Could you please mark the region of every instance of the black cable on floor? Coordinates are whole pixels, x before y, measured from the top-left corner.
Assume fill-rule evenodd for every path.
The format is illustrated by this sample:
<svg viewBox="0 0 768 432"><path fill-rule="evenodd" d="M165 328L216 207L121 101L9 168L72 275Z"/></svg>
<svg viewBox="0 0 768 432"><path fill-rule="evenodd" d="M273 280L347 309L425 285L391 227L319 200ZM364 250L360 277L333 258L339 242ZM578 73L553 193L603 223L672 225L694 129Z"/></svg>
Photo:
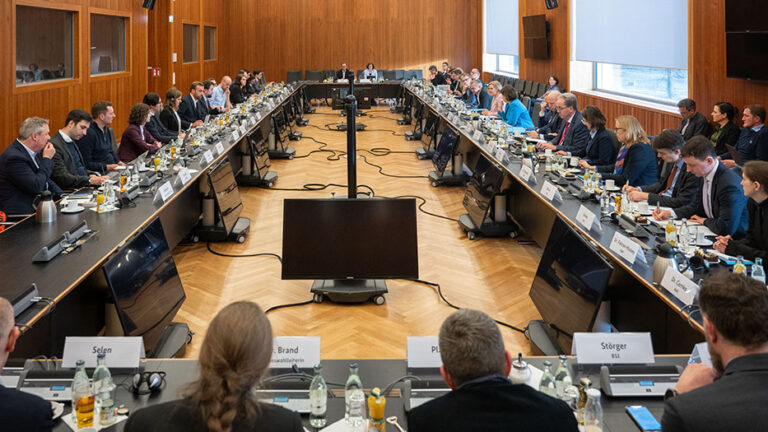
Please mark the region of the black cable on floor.
<svg viewBox="0 0 768 432"><path fill-rule="evenodd" d="M417 207L420 211L428 215L439 218L447 220L454 222L459 222L459 220L445 216L429 212L422 207L427 203L426 199L420 196L414 195L403 195L401 196L391 197L392 199L407 198L412 198L417 199L422 201ZM389 197L380 197L383 198L391 198Z"/></svg>
<svg viewBox="0 0 768 432"><path fill-rule="evenodd" d="M284 308L295 307L301 306L313 303L315 301L311 300L307 300L307 301L295 303L285 304L273 306L265 310L265 314L267 314L271 312L272 311Z"/></svg>
<svg viewBox="0 0 768 432"><path fill-rule="evenodd" d="M383 167L382 167L371 162L367 160L367 159L364 155L360 154L359 156L363 159L365 163L378 169L378 172L383 175L388 177L399 178L430 178L427 176L412 176L394 175L386 173L383 172Z"/></svg>
<svg viewBox="0 0 768 432"><path fill-rule="evenodd" d="M216 251L214 251L211 247L210 241L206 243L208 251L215 255L224 257L235 258L255 257L264 256L270 256L278 259L282 265L282 258L280 255L273 253L265 253L247 254L239 255L227 254Z"/></svg>

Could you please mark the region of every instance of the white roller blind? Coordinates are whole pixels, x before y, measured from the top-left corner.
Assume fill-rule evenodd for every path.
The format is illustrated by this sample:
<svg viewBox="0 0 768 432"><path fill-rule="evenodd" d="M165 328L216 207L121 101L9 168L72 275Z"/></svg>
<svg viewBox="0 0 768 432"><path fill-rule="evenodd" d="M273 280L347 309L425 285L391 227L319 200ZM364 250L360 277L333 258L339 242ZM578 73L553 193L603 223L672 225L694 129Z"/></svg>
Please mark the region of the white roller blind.
<svg viewBox="0 0 768 432"><path fill-rule="evenodd" d="M575 0L573 5L574 9L574 54L576 60L653 67L688 69L688 0Z"/></svg>
<svg viewBox="0 0 768 432"><path fill-rule="evenodd" d="M486 52L492 54L500 54L517 56L519 52L519 11L518 0L486 0L486 26L485 30L486 44Z"/></svg>

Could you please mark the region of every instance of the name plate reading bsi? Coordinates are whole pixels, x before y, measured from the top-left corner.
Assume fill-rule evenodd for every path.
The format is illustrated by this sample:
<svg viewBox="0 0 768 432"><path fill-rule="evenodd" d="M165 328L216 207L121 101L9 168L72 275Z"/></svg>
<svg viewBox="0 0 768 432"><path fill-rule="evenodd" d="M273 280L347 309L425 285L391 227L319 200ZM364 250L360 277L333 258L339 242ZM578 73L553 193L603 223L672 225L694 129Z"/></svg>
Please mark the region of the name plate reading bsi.
<svg viewBox="0 0 768 432"><path fill-rule="evenodd" d="M558 188L554 184L549 181L545 181L542 186L541 193L547 200L552 202L553 200L562 201L562 197L559 192Z"/></svg>
<svg viewBox="0 0 768 432"><path fill-rule="evenodd" d="M410 368L439 368L442 364L437 336L411 336L407 338L407 366Z"/></svg>
<svg viewBox="0 0 768 432"><path fill-rule="evenodd" d="M182 184L182 185L186 185L191 179L191 174L188 168L183 168L179 171L178 176Z"/></svg>
<svg viewBox="0 0 768 432"><path fill-rule="evenodd" d="M236 130L230 135L232 136L232 140L235 141L239 139L240 137L240 132Z"/></svg>
<svg viewBox="0 0 768 432"><path fill-rule="evenodd" d="M650 333L574 333L573 342L573 352L576 356L578 364L647 364L655 362Z"/></svg>
<svg viewBox="0 0 768 432"><path fill-rule="evenodd" d="M645 257L639 244L619 232L615 232L609 247L610 250L614 252L633 265L639 257L640 262L647 263Z"/></svg>
<svg viewBox="0 0 768 432"><path fill-rule="evenodd" d="M533 176L533 172L529 166L525 164L523 164L520 169L519 174L522 179L527 182L530 181L531 177Z"/></svg>
<svg viewBox="0 0 768 432"><path fill-rule="evenodd" d="M477 141L481 141L482 140L484 136L482 132L478 130L476 130L473 135L473 139Z"/></svg>
<svg viewBox="0 0 768 432"><path fill-rule="evenodd" d="M95 368L97 364L97 354L105 353L106 365L111 368L127 368L134 369L139 367L140 359L146 357L142 337L126 337L66 337L62 360L62 368L75 368L77 360L84 360L87 368Z"/></svg>
<svg viewBox="0 0 768 432"><path fill-rule="evenodd" d="M167 181L161 185L158 190L158 193L161 198L163 202L165 202L172 196L174 192L173 187L170 181Z"/></svg>
<svg viewBox="0 0 768 432"><path fill-rule="evenodd" d="M320 352L320 337L275 337L273 341L273 351L270 363L270 368L291 368L294 364L301 368L312 368L321 361Z"/></svg>
<svg viewBox="0 0 768 432"><path fill-rule="evenodd" d="M687 306L692 305L699 290L699 286L675 269L670 266L667 269L660 283L661 286L671 292L673 295Z"/></svg>
<svg viewBox="0 0 768 432"><path fill-rule="evenodd" d="M214 159L213 155L210 150L206 150L203 154L203 158L206 163L206 164L210 164L213 160Z"/></svg>
<svg viewBox="0 0 768 432"><path fill-rule="evenodd" d="M595 224L596 219L596 215L591 211L584 206L585 205L580 205L576 218L578 222L588 230L592 229ZM597 224L599 229L599 222L598 224Z"/></svg>
<svg viewBox="0 0 768 432"><path fill-rule="evenodd" d="M215 146L217 153L220 154L224 153L225 150L223 144L220 142L218 142Z"/></svg>

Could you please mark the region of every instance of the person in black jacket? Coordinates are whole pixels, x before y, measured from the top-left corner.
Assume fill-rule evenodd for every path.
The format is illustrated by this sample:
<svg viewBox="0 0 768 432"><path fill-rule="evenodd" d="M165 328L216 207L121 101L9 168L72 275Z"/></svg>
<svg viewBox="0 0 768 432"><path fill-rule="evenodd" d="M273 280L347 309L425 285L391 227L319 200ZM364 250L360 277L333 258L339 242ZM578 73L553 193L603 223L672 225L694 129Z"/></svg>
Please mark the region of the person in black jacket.
<svg viewBox="0 0 768 432"><path fill-rule="evenodd" d="M203 111L201 107L204 88L203 83L195 80L190 86L190 93L182 98L181 103L178 108L178 114L181 120L181 130L186 130L192 127L201 126L205 117L202 113Z"/></svg>
<svg viewBox="0 0 768 432"><path fill-rule="evenodd" d="M739 157L738 164L743 164L751 160L759 160L768 161L768 130L765 126L766 109L760 105L748 105L744 107L742 119L743 128L735 145L735 149ZM734 167L737 163L730 153L720 155L723 164L730 168Z"/></svg>
<svg viewBox="0 0 768 432"><path fill-rule="evenodd" d="M709 137L713 144L717 155L728 153L727 145L735 146L740 134L740 129L732 122L736 111L734 106L727 102L719 102L714 105L711 115L716 127Z"/></svg>
<svg viewBox="0 0 768 432"><path fill-rule="evenodd" d="M51 179L60 187L65 190L72 190L84 187L101 185L109 177L87 171L84 159L75 142L87 134L92 118L85 110L76 109L69 112L66 119L64 128L60 129L50 140L56 150L53 160L54 164Z"/></svg>
<svg viewBox="0 0 768 432"><path fill-rule="evenodd" d="M189 124L183 121L178 114L178 109L182 99L182 94L177 88L172 88L167 91L164 105L164 109L160 112L159 117L160 120L169 131L177 133L182 132L188 128Z"/></svg>
<svg viewBox="0 0 768 432"><path fill-rule="evenodd" d="M701 180L688 170L682 156L682 148L685 143L678 130L666 129L652 139L652 146L658 157L664 161L660 180L654 184L637 187L627 186L623 188L628 191L628 198L633 201L643 201L647 200L650 205L656 205L673 208L682 207L693 203L701 193Z"/></svg>
<svg viewBox="0 0 768 432"><path fill-rule="evenodd" d="M531 131L526 134L532 138L539 138L547 140L554 139L557 135L561 125L562 120L555 110L557 100L561 94L558 90L551 90L546 92L540 105L539 119L536 131Z"/></svg>
<svg viewBox="0 0 768 432"><path fill-rule="evenodd" d="M578 110L578 104L576 96L571 93L563 93L558 96L555 106L558 115L561 119L560 126L557 135L551 139L549 143L538 143L537 146L544 149L551 149L557 151L562 151L575 156L584 156L589 136L589 129L583 124L581 114Z"/></svg>
<svg viewBox="0 0 768 432"><path fill-rule="evenodd" d="M744 194L748 197L747 206L749 223L747 232L744 238L740 240L733 240L730 235L718 237L713 247L720 252L733 256L740 256L753 261L759 257L765 264L768 257L768 189L768 162L762 161L750 161L745 164L742 171L742 186L744 190Z"/></svg>
<svg viewBox="0 0 768 432"><path fill-rule="evenodd" d="M199 379L191 385L183 399L151 406L137 411L128 418L124 430L128 432L171 432L278 431L303 432L301 419L298 414L273 404L259 402L253 395L252 391L266 374L272 354L273 340L270 322L260 307L252 302L242 301L230 304L222 309L210 323L199 354Z"/></svg>
<svg viewBox="0 0 768 432"><path fill-rule="evenodd" d="M444 74L438 71L437 67L434 65L429 66L430 77L431 75L430 82L435 86L442 85L446 84L446 78Z"/></svg>
<svg viewBox="0 0 768 432"><path fill-rule="evenodd" d="M3 431L16 432L44 432L51 431L53 427L52 410L50 403L38 396L11 388L7 388L0 384L0 423ZM10 353L14 350L16 342L20 334L19 330L14 324L14 313L13 308L9 301L4 298L0 297L0 371L4 366Z"/></svg>
<svg viewBox="0 0 768 432"><path fill-rule="evenodd" d="M491 106L492 99L482 81L478 80L473 80L470 85L470 89L475 96L475 103L474 107L480 109L485 110L489 110Z"/></svg>
<svg viewBox="0 0 768 432"><path fill-rule="evenodd" d="M154 139L164 144L167 144L178 138L184 140L184 133L175 132L168 129L160 119L160 112L164 109L159 95L155 93L147 93L144 97L142 102L150 107L150 120L144 126Z"/></svg>
<svg viewBox="0 0 768 432"><path fill-rule="evenodd" d="M674 389L667 392L661 424L664 432L715 432L728 431L751 432L764 431L768 422L768 412L765 408L765 402L768 398L768 318L768 291L765 284L743 275L722 271L709 276L702 284L698 298L699 308L703 317L704 332L713 367L700 363L689 364L681 374Z"/></svg>
<svg viewBox="0 0 768 432"><path fill-rule="evenodd" d="M677 105L682 119L681 124L678 130L687 142L691 138L698 135L709 136L709 123L704 116L696 111L696 102L689 98L686 98L679 101Z"/></svg>
<svg viewBox="0 0 768 432"><path fill-rule="evenodd" d="M584 163L579 164L584 168L594 169L604 174L604 179L613 179L618 186L628 185L635 186L649 184L658 180L656 157L650 145L647 141L647 134L634 116L623 115L616 118L615 122L617 139L622 144L614 163L606 165L591 165Z"/></svg>
<svg viewBox="0 0 768 432"><path fill-rule="evenodd" d="M575 156L581 156L585 158L581 161L579 161L580 165L609 165L615 163L618 149L614 142L614 137L605 127L606 119L600 109L595 106L587 106L582 112L582 122L589 130L589 139L584 154L580 155L572 154ZM560 154L566 154L561 151Z"/></svg>
<svg viewBox="0 0 768 432"><path fill-rule="evenodd" d="M470 309L462 309L453 313L443 322L439 334L439 349L443 364L440 369L443 378L452 391L412 409L408 414L408 431L413 432L438 431L442 432L467 431L499 432L512 430L525 431L551 431L568 432L577 430L577 424L573 413L566 403L540 392L525 384L513 384L507 377L511 367L511 355L506 351L498 326L489 316L482 312Z"/></svg>
<svg viewBox="0 0 768 432"><path fill-rule="evenodd" d="M92 121L87 134L80 138L76 143L85 161L86 167L88 170L105 174L109 171L113 171L125 164L119 161L113 148L113 144L115 141L113 130L109 127L116 116L111 102L107 101L99 101L94 104L91 109Z"/></svg>
<svg viewBox="0 0 768 432"><path fill-rule="evenodd" d="M342 63L341 65L341 69L336 72L335 77L336 80L345 79L350 81L354 80L354 74L352 70L348 69L348 67L346 63Z"/></svg>
<svg viewBox="0 0 768 432"><path fill-rule="evenodd" d="M239 73L236 77L233 83L230 88L230 101L233 106L242 103L247 99L245 94L247 83L247 76L243 73Z"/></svg>

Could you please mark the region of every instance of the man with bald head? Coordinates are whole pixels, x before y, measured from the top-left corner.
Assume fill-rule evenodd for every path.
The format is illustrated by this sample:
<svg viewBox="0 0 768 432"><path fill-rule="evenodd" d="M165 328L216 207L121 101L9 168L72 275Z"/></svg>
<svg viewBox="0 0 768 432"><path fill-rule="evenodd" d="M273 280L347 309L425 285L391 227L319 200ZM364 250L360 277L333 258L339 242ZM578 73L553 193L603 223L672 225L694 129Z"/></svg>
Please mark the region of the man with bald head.
<svg viewBox="0 0 768 432"><path fill-rule="evenodd" d="M5 387L0 384L0 430L11 432L28 432L49 431L53 429L52 409L51 404L40 397ZM0 297L0 370L4 366L10 353L14 350L16 342L19 336L19 330L15 325L13 308L6 298Z"/></svg>
<svg viewBox="0 0 768 432"><path fill-rule="evenodd" d="M549 139L557 135L560 125L561 120L560 117L555 110L557 100L561 93L556 90L551 90L544 94L544 101L540 104L541 108L539 114L538 127L536 131L532 131L527 134L533 138Z"/></svg>
<svg viewBox="0 0 768 432"><path fill-rule="evenodd" d="M221 78L221 83L215 87L211 95L208 99L211 107L220 113L225 113L231 108L231 104L229 100L230 88L232 81L231 77L225 76Z"/></svg>

